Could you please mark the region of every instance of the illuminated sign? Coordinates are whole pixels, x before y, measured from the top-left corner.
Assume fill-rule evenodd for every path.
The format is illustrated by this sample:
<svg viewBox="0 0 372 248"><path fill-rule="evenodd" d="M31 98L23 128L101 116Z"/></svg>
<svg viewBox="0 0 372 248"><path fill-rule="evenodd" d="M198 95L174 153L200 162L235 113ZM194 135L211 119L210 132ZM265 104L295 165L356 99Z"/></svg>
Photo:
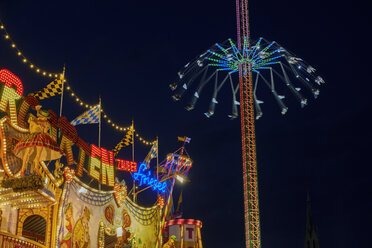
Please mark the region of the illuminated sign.
<svg viewBox="0 0 372 248"><path fill-rule="evenodd" d="M0 82L4 84L6 86L2 88L2 89L0 93L0 111L5 112L6 112L8 105L9 107L9 112L12 124L16 124L17 122L17 114L15 100L17 100L21 98L23 93L23 86L21 81L19 78L9 71L5 69L1 69L0 72Z"/></svg>
<svg viewBox="0 0 372 248"><path fill-rule="evenodd" d="M100 148L92 144L91 147L91 154L89 162L89 174L94 178L99 181L103 184L110 186L114 186L114 170L113 153L112 151L108 151L104 148Z"/></svg>
<svg viewBox="0 0 372 248"><path fill-rule="evenodd" d="M136 172L137 170L137 163L133 161L129 161L120 159L115 159L116 163L117 161L117 167L115 167L119 170L132 172Z"/></svg>
<svg viewBox="0 0 372 248"><path fill-rule="evenodd" d="M89 175L103 184L110 186L114 186L114 157L113 152L108 150L104 148L100 148L92 144L91 147L91 155L89 158ZM128 161L120 159L115 159L116 164L116 168L119 170L131 172L137 172L137 163L133 161Z"/></svg>
<svg viewBox="0 0 372 248"><path fill-rule="evenodd" d="M115 167L119 170L131 172L137 172L137 162L115 159L113 152L104 148L100 148L94 145L90 145L85 142L79 137L75 127L71 125L65 116L58 118L54 111L48 110L52 117L48 120L51 124L52 138L58 142L61 153L66 157L66 161L69 166L76 164L76 176L83 177L84 166L88 161L88 167L87 174L101 183L108 186L114 187ZM29 110L39 104L38 100L33 94L23 98L23 86L21 80L11 72L5 69L0 69L0 112L4 112L8 114L0 120L0 139L2 148L0 153L4 169L9 177L18 176L21 172L18 165L11 160L16 156L8 150L7 146L13 146L14 140L8 135L4 135L9 132L9 126L21 135L28 133L27 114ZM78 161L75 163L72 146L76 145L79 149ZM72 180L73 176L72 171L67 171L67 177L66 181ZM147 177L138 175L138 178L141 178L141 182L146 183L148 179ZM57 139L57 129L60 130L61 135ZM164 184L160 184L153 187L157 189ZM7 160L11 161L10 165Z"/></svg>
<svg viewBox="0 0 372 248"><path fill-rule="evenodd" d="M171 153L167 155L167 159L165 165L164 164L164 169L168 170L168 174L169 176L171 172L177 172L182 175L187 175L188 172L192 166L192 161L188 156L184 155Z"/></svg>
<svg viewBox="0 0 372 248"><path fill-rule="evenodd" d="M0 81L4 83L8 88L15 88L16 95L17 94L20 98L23 94L23 86L21 80L11 72L10 71L5 69L1 69L0 72Z"/></svg>
<svg viewBox="0 0 372 248"><path fill-rule="evenodd" d="M166 182L162 182L158 183L158 182L159 181L151 176L151 172L148 170L146 170L146 166L143 162L139 167L138 172L134 173L133 175L133 179L135 180L139 180L139 186L145 185L150 186L152 186L152 189L155 190L165 193L166 186L167 186Z"/></svg>

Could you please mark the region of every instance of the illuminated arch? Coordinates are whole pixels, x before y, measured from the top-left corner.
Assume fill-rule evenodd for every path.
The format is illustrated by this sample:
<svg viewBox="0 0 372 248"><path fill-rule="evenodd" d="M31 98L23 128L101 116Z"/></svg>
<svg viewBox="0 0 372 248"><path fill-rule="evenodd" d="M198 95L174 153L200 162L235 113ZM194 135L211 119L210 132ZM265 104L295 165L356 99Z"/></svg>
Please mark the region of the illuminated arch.
<svg viewBox="0 0 372 248"><path fill-rule="evenodd" d="M26 218L23 223L22 232L22 236L35 241L40 242L45 244L46 236L46 232L47 224L46 220L42 216L35 214L36 215L31 215Z"/></svg>
<svg viewBox="0 0 372 248"><path fill-rule="evenodd" d="M50 207L45 207L41 208L32 208L34 209L28 208L23 208L19 209L18 221L17 230L17 236L22 236L22 232L23 230L24 224L27 218L34 215L38 215L42 217L46 222L46 226L45 243L46 245L50 244L50 240L51 222L51 216Z"/></svg>
<svg viewBox="0 0 372 248"><path fill-rule="evenodd" d="M3 82L7 87L12 88L14 85L15 87L16 93L20 96L24 95L23 94L23 85L20 79L7 69L1 69L0 72L0 82Z"/></svg>

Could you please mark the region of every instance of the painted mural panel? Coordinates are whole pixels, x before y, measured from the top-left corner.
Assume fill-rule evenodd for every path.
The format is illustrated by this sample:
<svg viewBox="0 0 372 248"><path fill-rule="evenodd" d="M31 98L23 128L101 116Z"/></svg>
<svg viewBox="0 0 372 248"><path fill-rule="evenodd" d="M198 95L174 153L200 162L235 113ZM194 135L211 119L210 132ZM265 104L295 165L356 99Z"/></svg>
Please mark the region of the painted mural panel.
<svg viewBox="0 0 372 248"><path fill-rule="evenodd" d="M127 198L119 208L114 198L114 191L106 192L100 191L90 188L79 181L75 179L64 187L64 200L61 202L58 234L58 247L63 248L90 248L113 247L129 247L146 248L155 247L159 220L159 208L157 205L150 208L142 208Z"/></svg>

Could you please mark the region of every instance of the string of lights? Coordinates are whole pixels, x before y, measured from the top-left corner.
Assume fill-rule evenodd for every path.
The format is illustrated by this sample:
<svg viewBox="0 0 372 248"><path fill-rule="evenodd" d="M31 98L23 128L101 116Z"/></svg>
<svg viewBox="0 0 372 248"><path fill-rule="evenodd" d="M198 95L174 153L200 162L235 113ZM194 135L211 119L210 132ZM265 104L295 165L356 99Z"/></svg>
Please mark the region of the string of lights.
<svg viewBox="0 0 372 248"><path fill-rule="evenodd" d="M7 31L2 21L0 19L0 29L3 33L2 35L6 41L8 41L12 50L14 50L16 54L23 63L33 71L36 73L45 77L53 78L57 78L62 74L53 72L49 72L36 65L24 55L24 53L20 50L11 37Z"/></svg>
<svg viewBox="0 0 372 248"><path fill-rule="evenodd" d="M132 127L131 125L126 127L120 125L115 123L104 110L102 106L101 105L101 110L102 116L105 120L109 126L113 127L116 130L121 132L125 132L129 131ZM88 109L94 106L89 104L88 104L81 99L72 89L69 83L65 80L65 88L69 96L73 98L77 104ZM145 145L152 145L154 144L156 140L152 141L149 141L145 139L138 134L134 128L134 136L141 142Z"/></svg>
<svg viewBox="0 0 372 248"><path fill-rule="evenodd" d="M53 78L57 78L64 75L60 73L50 72L45 70L31 62L31 60L27 58L15 43L7 31L2 21L0 19L0 29L3 33L3 36L7 42L8 41L12 50L14 50L17 55L24 64L30 69L36 73L45 77ZM125 127L118 124L114 123L106 112L101 107L102 117L106 120L107 124L113 128L118 131L125 132L129 131L132 126ZM88 109L94 106L89 104L88 104L81 99L74 91L72 91L71 87L65 79L65 87L69 94L68 95L72 97L76 102L78 104ZM153 145L156 141L149 141L143 138L134 130L134 136L141 142L145 145Z"/></svg>

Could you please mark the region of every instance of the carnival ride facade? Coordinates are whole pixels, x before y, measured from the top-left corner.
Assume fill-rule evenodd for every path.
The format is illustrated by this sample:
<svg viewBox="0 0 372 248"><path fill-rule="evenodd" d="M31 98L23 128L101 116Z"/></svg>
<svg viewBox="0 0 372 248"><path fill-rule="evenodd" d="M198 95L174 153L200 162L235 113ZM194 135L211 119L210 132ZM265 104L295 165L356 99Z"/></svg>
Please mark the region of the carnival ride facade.
<svg viewBox="0 0 372 248"><path fill-rule="evenodd" d="M232 94L232 111L228 116L232 119L238 118L238 107L240 106L243 175L245 231L245 247L250 248L261 248L261 241L259 207L256 153L255 126L255 119L259 119L263 114L261 106L264 102L260 96L262 85L268 88L279 107L282 115L286 114L288 108L284 102L285 95L277 92L284 91L283 86L288 88L303 108L308 102L301 90L301 86L311 92L316 99L319 94L318 86L326 82L316 73L316 69L276 42L260 38L255 42L251 42L249 22L248 0L236 0L237 40L236 45L231 38L219 44L217 43L187 64L179 71L177 80L169 85L173 92L172 98L178 102L188 90L192 88L191 99L185 108L190 111L194 108L204 88L211 84L212 92L208 111L204 113L208 118L214 115L216 106L219 102L218 95L227 82ZM193 83L200 78L200 83L193 89ZM238 78L234 83L233 76Z"/></svg>
<svg viewBox="0 0 372 248"><path fill-rule="evenodd" d="M73 248L86 247L136 247L140 248L160 247L164 241L163 237L168 238L169 212L172 194L176 179L181 181L187 178L192 162L185 149L185 144L190 142L189 137L180 138L184 144L178 151L169 154L163 163L150 166L153 159L158 157L158 140L148 141L141 137L132 125L127 127L113 123L108 114L103 109L100 101L95 105L86 104L72 90L65 77L65 73L49 73L32 64L14 44L1 21L0 29L5 32L5 38L11 42L11 47L16 49L17 54L30 69L48 78L55 78L45 88L25 96L23 90L23 84L19 77L6 69L0 69L0 138L1 144L0 183L0 247L14 247L21 248L36 247L40 248L49 247ZM118 131L124 133L124 137L112 150L102 147L100 139L101 119ZM147 156L138 164L133 159L125 160L117 156L120 150L131 145L134 154L134 139L151 148ZM64 91L87 110L71 122L62 113ZM98 145L86 143L78 134L75 125L98 124L99 134ZM154 192L154 204L149 207L141 207L137 202L138 194L151 188ZM52 110L44 110L40 104L44 99L61 96L59 115ZM193 242L195 247L202 248L200 231L201 221L195 221L195 236L186 242ZM128 174L132 180L120 180L120 172ZM182 234L178 233L181 247L183 247ZM193 224L187 219L186 224Z"/></svg>
<svg viewBox="0 0 372 248"><path fill-rule="evenodd" d="M185 144L190 142L189 138L179 138L184 141L182 147L174 153L168 154L164 162L156 164L156 168L151 167L151 160L158 157L158 140L148 143L152 145L148 154L139 165L134 161L121 159L117 155L121 149L132 144L136 135L133 126L129 127L124 137L112 151L93 144L88 144L78 136L75 124L94 123L101 111L94 106L70 123L65 116L58 116L54 111L41 109L40 100L51 89L50 85L63 85L63 77L58 78L42 90L23 97L23 85L20 79L9 70L0 69L0 129L1 149L0 180L0 247L59 247L63 248L76 247L136 247L140 248L161 246L164 237L168 238L168 234L162 231L168 226L170 204L176 179L185 180L193 163L185 149ZM141 207L136 202L138 194L149 189L154 190L155 202L152 207ZM196 247L202 248L200 234L201 222L197 221L194 227L198 236L193 238ZM119 178L119 171L129 174L134 182L129 191L128 182ZM180 241L183 234L178 234Z"/></svg>

